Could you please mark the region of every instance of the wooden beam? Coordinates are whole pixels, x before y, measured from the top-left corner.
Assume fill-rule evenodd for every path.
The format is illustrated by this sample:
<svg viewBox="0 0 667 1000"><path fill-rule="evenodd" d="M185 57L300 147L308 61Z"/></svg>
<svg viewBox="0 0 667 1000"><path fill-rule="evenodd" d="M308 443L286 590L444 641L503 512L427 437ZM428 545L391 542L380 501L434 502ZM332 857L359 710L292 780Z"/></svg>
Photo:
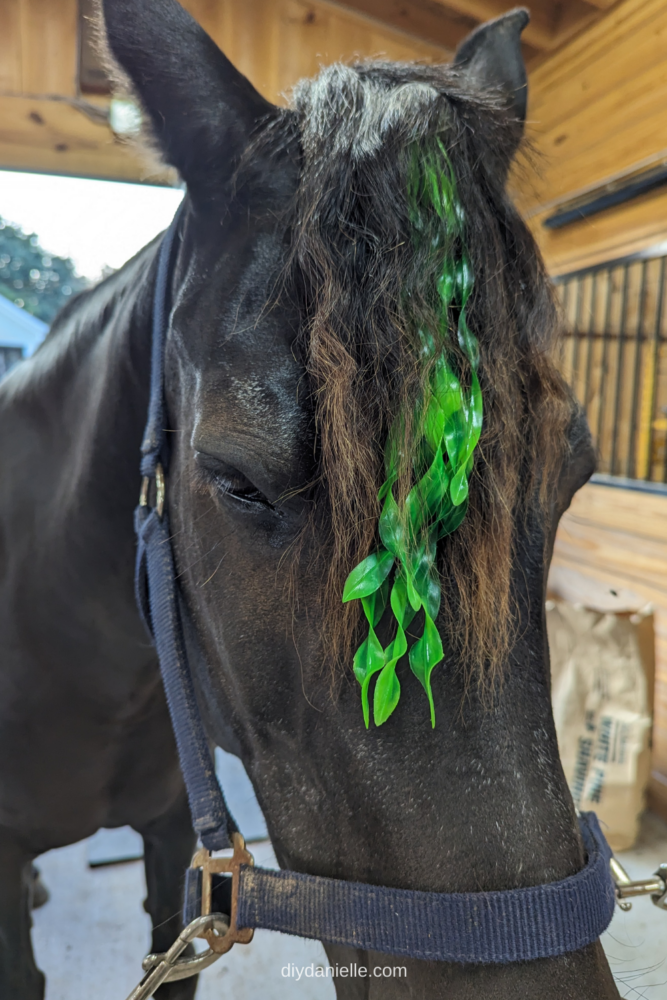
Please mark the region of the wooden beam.
<svg viewBox="0 0 667 1000"><path fill-rule="evenodd" d="M553 49L559 48L575 36L579 34L596 21L600 19L602 15L600 10L590 5L584 0L570 0L561 5L554 29L551 47Z"/></svg>
<svg viewBox="0 0 667 1000"><path fill-rule="evenodd" d="M531 20L522 33L522 39L534 49L539 50L553 49L556 18L555 8L551 2L531 5ZM504 0L437 0L438 4L442 7L473 18L480 22L496 18L508 11L508 3Z"/></svg>
<svg viewBox="0 0 667 1000"><path fill-rule="evenodd" d="M451 50L455 49L459 42L479 24L475 16L465 13L466 4L462 2L463 13L451 10L436 0L355 0L336 0L336 6L357 11L408 34Z"/></svg>
<svg viewBox="0 0 667 1000"><path fill-rule="evenodd" d="M115 136L100 114L95 120L74 104L63 100L34 99L21 97L0 97L0 168L35 171L121 180L164 182L167 176L146 160L133 148Z"/></svg>
<svg viewBox="0 0 667 1000"><path fill-rule="evenodd" d="M547 230L541 224L548 211L532 217L528 224L537 241L550 273L554 275L564 274L644 250L649 247L667 242L667 193L663 190L651 193L616 208L557 230Z"/></svg>
<svg viewBox="0 0 667 1000"><path fill-rule="evenodd" d="M605 11L614 5L618 0L585 0L589 5L594 7L600 10Z"/></svg>
<svg viewBox="0 0 667 1000"><path fill-rule="evenodd" d="M20 92L22 88L22 76L21 19L20 0L1 0L0 5L0 91Z"/></svg>
<svg viewBox="0 0 667 1000"><path fill-rule="evenodd" d="M76 97L77 89L77 53L78 7L77 0L21 0L22 92Z"/></svg>

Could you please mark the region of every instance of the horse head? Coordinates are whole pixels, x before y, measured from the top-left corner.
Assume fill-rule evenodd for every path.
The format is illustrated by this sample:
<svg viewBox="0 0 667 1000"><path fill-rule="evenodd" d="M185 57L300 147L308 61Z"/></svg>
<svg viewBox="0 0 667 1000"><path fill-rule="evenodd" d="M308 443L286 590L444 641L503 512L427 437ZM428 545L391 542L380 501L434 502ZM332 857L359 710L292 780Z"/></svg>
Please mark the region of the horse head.
<svg viewBox="0 0 667 1000"><path fill-rule="evenodd" d="M593 469L586 424L548 357L558 323L550 289L535 243L505 193L507 174L522 137L527 91L519 38L529 16L517 9L473 32L448 66L364 62L324 68L316 79L299 83L284 110L265 101L175 0L104 0L108 48L139 99L154 142L188 185L173 275L164 371L171 445L167 495L189 657L209 736L242 758L259 797L280 864L303 872L388 886L454 892L518 888L557 880L580 870L585 860L561 766L551 712L544 602L546 571L558 518ZM462 966L406 960L407 980L338 981L340 997L609 997L617 995L598 943L572 955L507 966ZM387 600L366 620L358 600L343 601L345 585L357 565L385 545L397 594L408 586L410 544L387 542L387 496L398 510L396 532L414 530L402 520L414 482L442 461L438 495L451 505L420 521L446 526L431 544L427 583L439 591L434 605L417 592L411 616ZM443 424L432 442L428 414L440 361L455 383L462 441L477 404L481 425L466 455ZM386 666L399 628L406 648L395 646L386 696L378 693L379 673L356 655L372 630ZM424 635L428 616L439 653L420 674L408 649ZM452 492L456 449L460 452L457 495ZM454 291L442 292L448 274Z"/></svg>

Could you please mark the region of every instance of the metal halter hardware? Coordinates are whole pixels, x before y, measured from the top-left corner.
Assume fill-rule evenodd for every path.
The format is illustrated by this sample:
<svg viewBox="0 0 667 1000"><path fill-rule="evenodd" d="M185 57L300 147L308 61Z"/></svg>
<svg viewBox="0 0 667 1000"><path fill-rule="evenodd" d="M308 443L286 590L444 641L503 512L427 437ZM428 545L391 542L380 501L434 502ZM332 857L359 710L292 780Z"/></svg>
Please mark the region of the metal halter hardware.
<svg viewBox="0 0 667 1000"><path fill-rule="evenodd" d="M500 964L549 957L575 951L598 939L612 919L617 898L622 906L627 896L650 893L659 907L667 909L665 872L645 883L633 883L617 862L613 868L611 852L594 813L579 814L579 826L587 858L584 869L556 882L510 890L452 893L417 891L256 867L227 807L216 777L209 743L204 731L188 660L170 533L165 474L168 470L167 417L163 385L164 340L168 326L169 280L180 209L160 248L154 299L149 416L142 446L140 499L134 515L138 542L135 584L138 604L156 647L195 830L204 847L196 853L186 876L187 925L168 952L144 959L145 977L127 1000L148 1000L162 983L196 974L238 943L249 943L255 928L266 928L356 949L432 961L481 964ZM214 881L223 873L231 876L230 914L209 912L216 907ZM206 940L209 949L195 957L182 954L197 937ZM232 857L212 856L212 851L233 848Z"/></svg>
<svg viewBox="0 0 667 1000"><path fill-rule="evenodd" d="M240 865L254 866L254 859L246 849L244 838L236 832L232 836L233 850L232 857L214 857L204 848L197 851L193 857L188 873L197 873L201 880L201 913L189 922L170 949L166 953L148 954L141 964L146 974L126 1000L148 1000L162 984L194 976L211 965L236 944L249 944L253 937L255 930L236 926ZM231 914L212 913L212 875L225 873L231 876ZM181 957L183 952L196 939L205 939L209 949L191 956Z"/></svg>
<svg viewBox="0 0 667 1000"><path fill-rule="evenodd" d="M654 874L653 878L633 881L617 859L612 856L610 866L616 889L617 901L620 909L627 912L632 909L631 897L650 895L654 905L663 910L667 910L667 863L662 863Z"/></svg>
<svg viewBox="0 0 667 1000"><path fill-rule="evenodd" d="M166 496L166 487L164 471L161 462L156 463L154 479L155 483L155 500L154 509L159 519L162 519ZM149 496L152 477L146 474L142 479L139 501L139 507L149 507Z"/></svg>

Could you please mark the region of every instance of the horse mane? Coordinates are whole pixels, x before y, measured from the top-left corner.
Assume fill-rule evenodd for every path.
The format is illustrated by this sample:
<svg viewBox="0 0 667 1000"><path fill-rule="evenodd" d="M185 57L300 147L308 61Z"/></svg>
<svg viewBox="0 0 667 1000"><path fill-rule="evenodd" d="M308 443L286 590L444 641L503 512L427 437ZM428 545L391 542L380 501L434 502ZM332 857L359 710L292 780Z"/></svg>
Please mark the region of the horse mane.
<svg viewBox="0 0 667 1000"><path fill-rule="evenodd" d="M448 152L466 219L466 248L476 279L467 315L481 348L479 374L484 400L484 426L471 479L469 509L461 527L438 545L443 597L439 623L445 645L487 691L501 674L516 634L518 615L511 579L516 562L517 524L538 507L546 518L564 456L574 403L549 356L559 323L551 287L534 240L505 194L506 174L520 138L520 123L508 116L498 96L475 92L454 68L363 61L353 66L333 65L297 85L283 120L297 134L302 156L300 181L292 209L288 280L303 320L297 346L306 369L317 434L317 473L312 524L323 556L316 564L326 577L322 640L330 665L350 664L359 636L359 601L341 604L344 581L352 568L377 545L378 489L383 480L383 448L396 412L412 413L421 385L421 371L405 306L426 325L433 313L432 293L443 259L413 240L406 195L409 158L414 148L438 137Z"/></svg>

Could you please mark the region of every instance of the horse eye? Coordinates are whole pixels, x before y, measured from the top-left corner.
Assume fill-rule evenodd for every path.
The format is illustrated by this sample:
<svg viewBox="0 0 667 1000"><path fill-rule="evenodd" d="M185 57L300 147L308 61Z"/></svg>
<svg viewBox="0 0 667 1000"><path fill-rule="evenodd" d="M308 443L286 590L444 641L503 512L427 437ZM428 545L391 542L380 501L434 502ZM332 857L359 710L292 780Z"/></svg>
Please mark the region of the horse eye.
<svg viewBox="0 0 667 1000"><path fill-rule="evenodd" d="M230 470L223 472L214 472L212 477L216 485L221 492L244 504L258 504L273 510L273 506L263 493L256 488L243 474L235 470Z"/></svg>
<svg viewBox="0 0 667 1000"><path fill-rule="evenodd" d="M260 505L271 510L275 509L268 499L244 474L232 467L222 463L217 459L197 451L196 456L197 464L204 473L210 484L214 486L219 492L247 506Z"/></svg>

